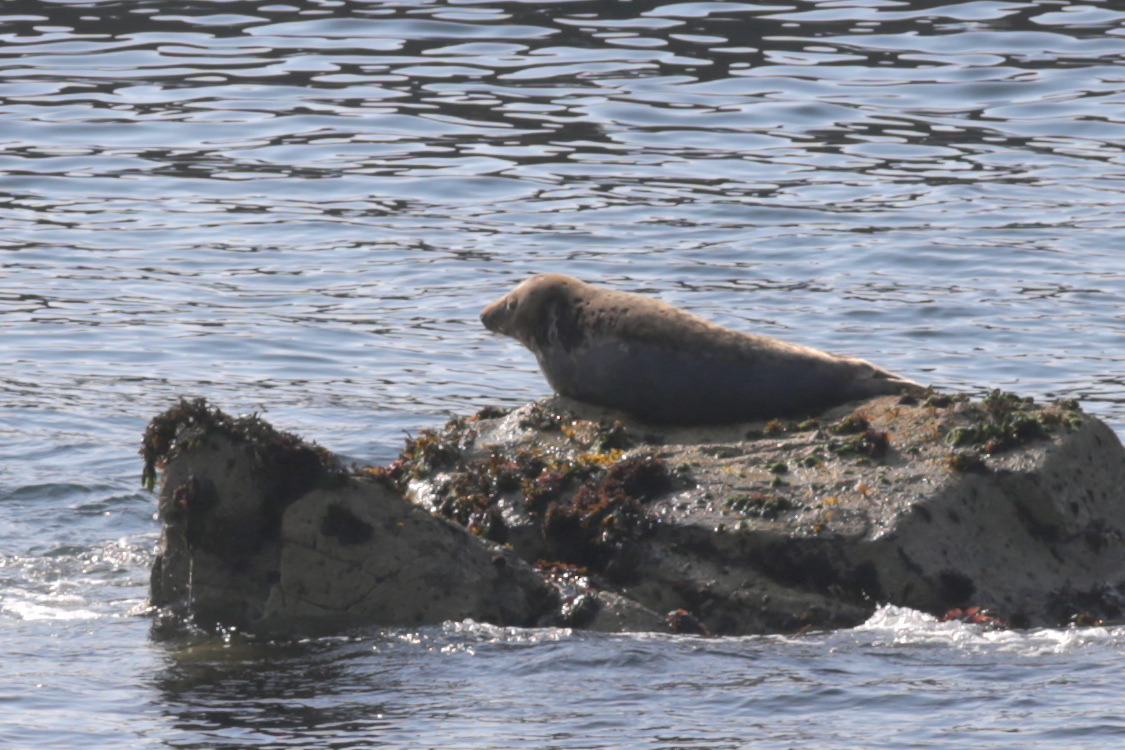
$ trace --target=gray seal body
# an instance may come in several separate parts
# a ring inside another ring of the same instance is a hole
[[[874,396],[922,391],[922,386],[859,359],[840,356],[762,336],[729,330],[655,299],[641,295],[601,289],[564,275],[550,274],[531,277],[481,312],[481,321],[490,330],[514,337],[532,351],[552,388],[560,394],[595,405],[620,409],[651,423],[716,424],[812,414],[837,405]]]

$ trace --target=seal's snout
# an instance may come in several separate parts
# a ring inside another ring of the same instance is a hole
[[[484,308],[480,314],[480,320],[485,328],[493,332],[499,332],[498,327],[498,320],[497,322],[499,302],[493,302]]]
[[[523,291],[525,285],[520,285],[509,293],[493,302],[484,308],[480,315],[481,322],[489,331],[519,338],[519,329],[518,320],[521,314],[521,310],[526,307],[527,298]]]

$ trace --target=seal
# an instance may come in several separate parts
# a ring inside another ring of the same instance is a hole
[[[481,322],[491,331],[513,337],[534,353],[548,382],[557,393],[586,403],[623,410],[646,422],[677,424],[717,424],[813,414],[840,404],[881,395],[922,392],[922,386],[858,358],[845,357],[767,337],[727,329],[651,297],[599,288],[563,274],[534,275],[482,311]]]

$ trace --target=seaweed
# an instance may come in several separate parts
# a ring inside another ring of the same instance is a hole
[[[648,528],[643,505],[671,488],[671,475],[665,462],[653,455],[639,454],[622,459],[608,468],[599,480],[584,483],[568,501],[554,501],[548,507],[543,517],[543,531],[546,538],[565,543],[564,555],[572,562],[604,571],[625,543],[643,534]]]
[[[284,486],[300,475],[315,474],[317,479],[329,474],[342,474],[342,469],[337,458],[329,451],[313,443],[307,443],[294,434],[277,430],[255,414],[233,417],[208,404],[205,398],[199,397],[192,399],[181,398],[178,403],[152,419],[145,429],[140,450],[144,463],[141,480],[144,487],[151,491],[155,488],[157,470],[180,448],[180,437],[184,429],[197,428],[205,432],[217,432],[248,448],[253,456],[268,465],[284,469],[278,479],[278,490],[285,494]]]
[[[977,417],[976,423],[955,427],[947,436],[948,442],[955,447],[973,446],[987,454],[999,453],[1047,437],[1053,426],[1045,412],[1035,406],[1033,399],[995,389],[982,400],[980,406],[971,408],[971,415]]]
[[[838,455],[858,455],[862,457],[878,459],[885,457],[890,447],[890,436],[886,432],[868,429],[859,434],[844,438],[831,439],[826,445],[828,450]]]

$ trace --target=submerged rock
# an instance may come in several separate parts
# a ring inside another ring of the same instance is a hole
[[[187,607],[198,620],[272,629],[323,630],[361,624],[412,625],[468,618],[503,624],[727,634],[781,632],[854,626],[868,618],[879,604],[906,606],[938,615],[977,608],[993,623],[1034,626],[1123,619],[1125,575],[1125,452],[1112,430],[1068,401],[1043,406],[997,391],[978,403],[951,396],[885,397],[829,411],[811,420],[703,427],[659,427],[558,397],[505,413],[491,408],[408,440],[400,459],[389,466],[346,470],[326,451],[274,430],[255,418],[232,419],[198,402],[184,402],[152,422],[148,464],[165,463],[160,513],[165,526],[151,584],[153,605]]]

